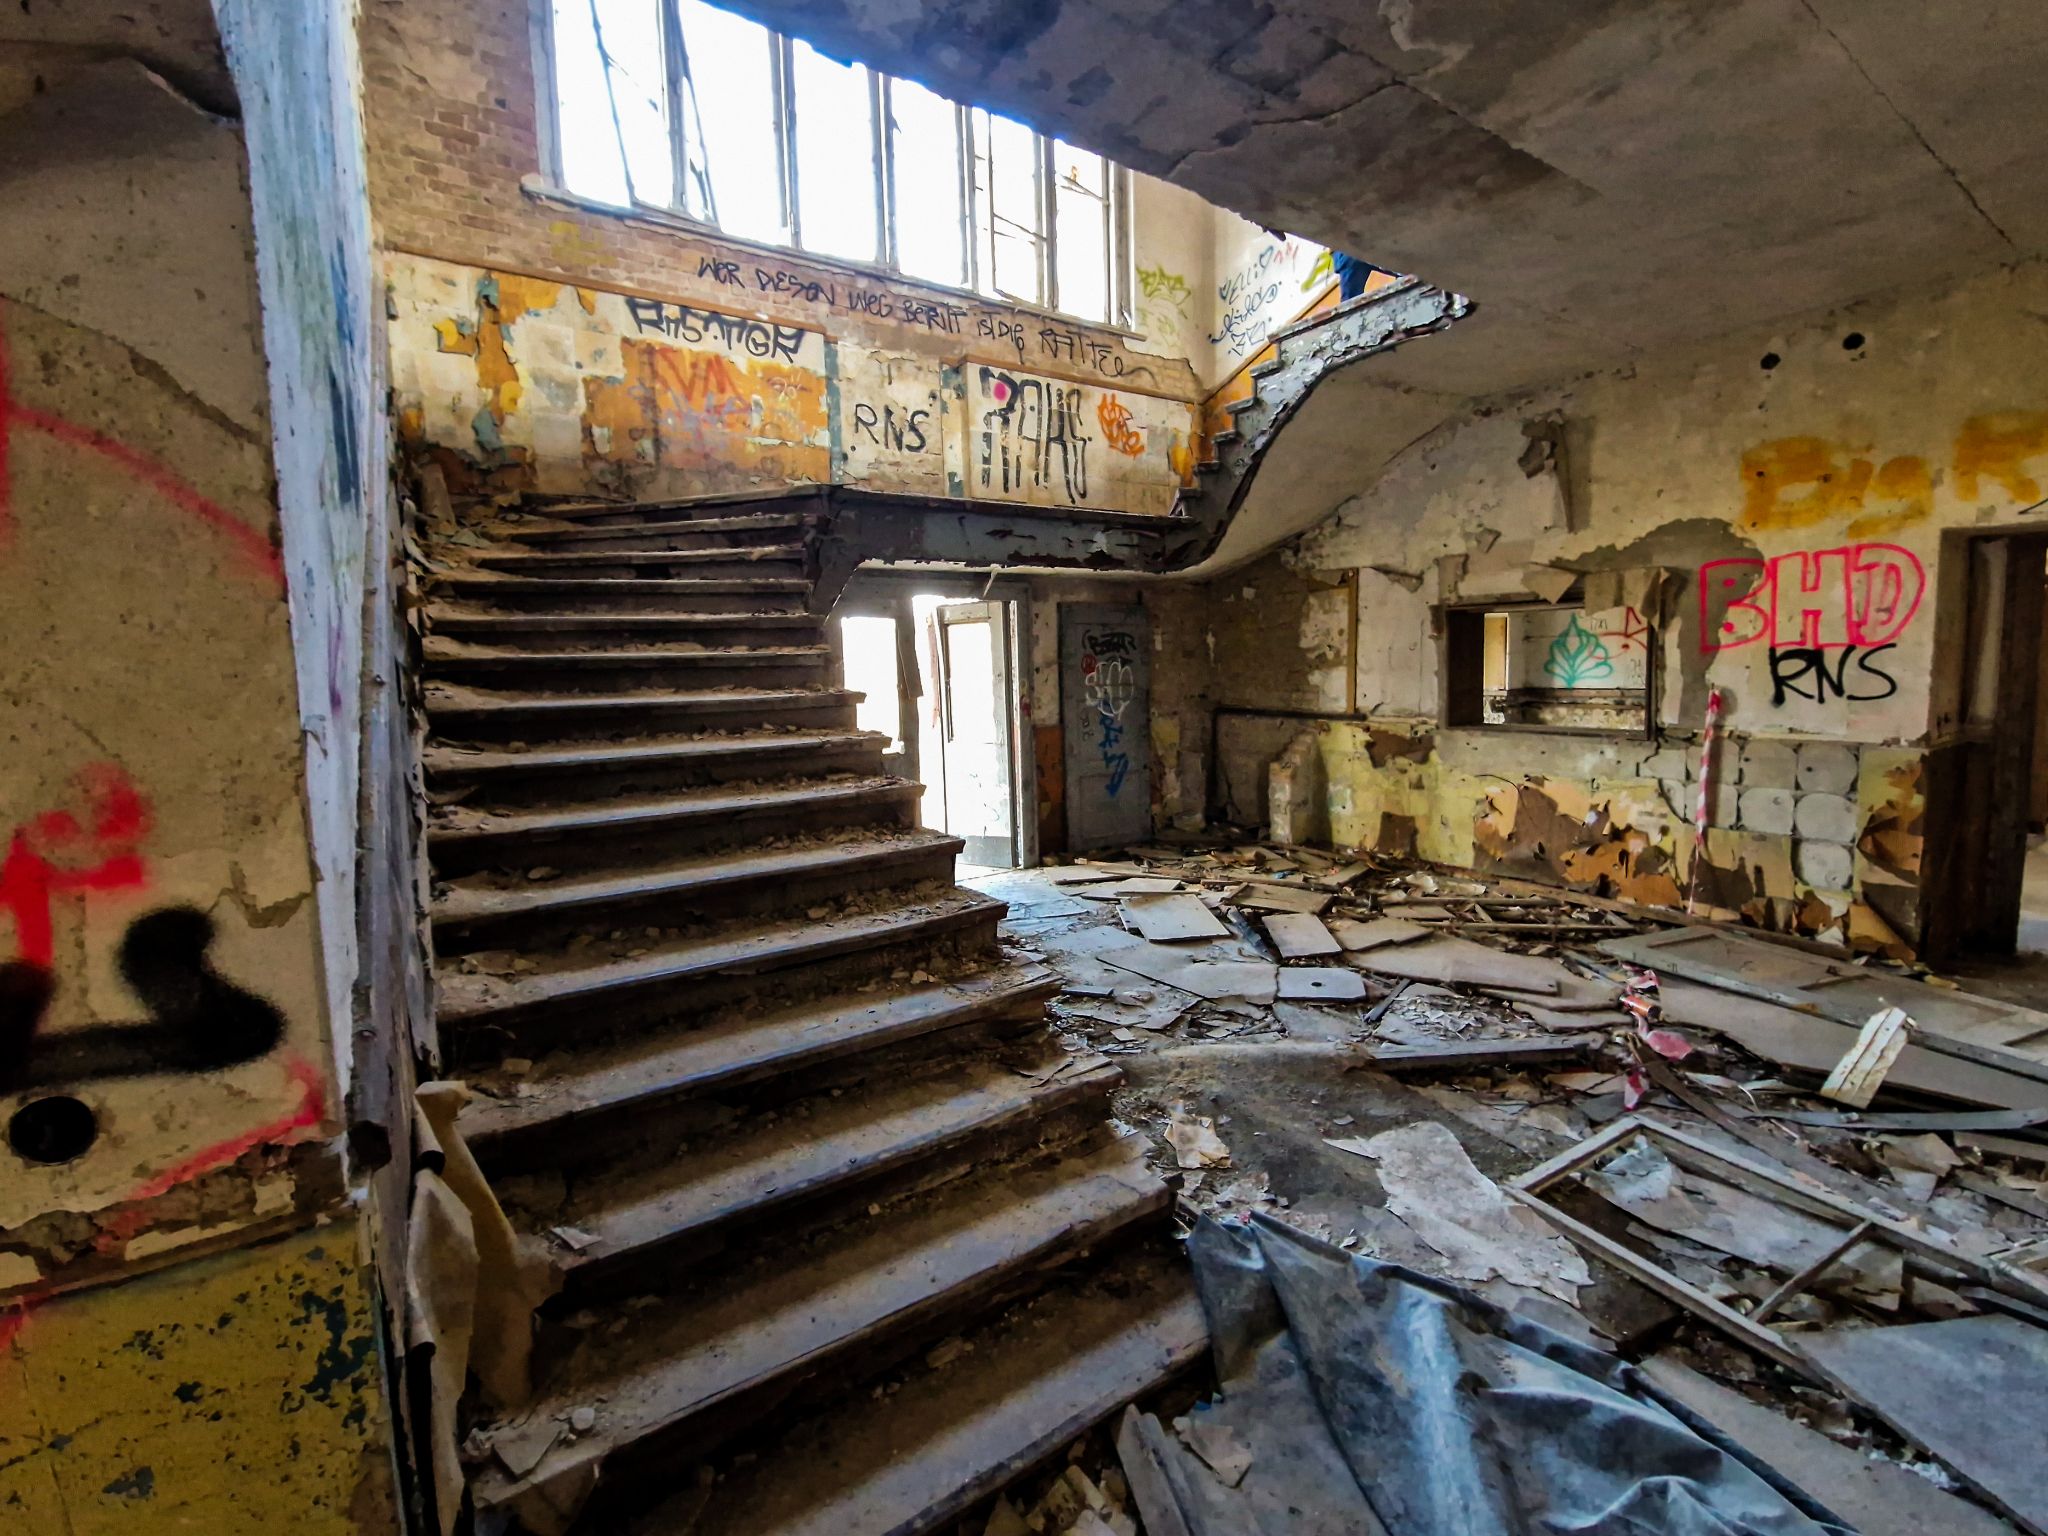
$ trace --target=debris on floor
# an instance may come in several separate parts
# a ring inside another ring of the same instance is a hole
[[[1114,1058],[1125,1073],[1118,1118],[1148,1136],[1188,1233],[1213,1229],[1270,1249],[1280,1233],[1323,1266],[1348,1264],[1353,1297],[1416,1285],[1486,1359],[1506,1359],[1520,1330],[1541,1327],[1587,1376],[1601,1408],[1656,1423],[1650,1442],[1712,1426],[1718,1461],[1688,1520],[1735,1500],[1721,1530],[2048,1531],[2048,1514],[2022,1477],[2047,1450],[2031,1407],[1995,1428],[1971,1422],[1996,1402],[2034,1404],[2048,1376],[2048,1016],[1947,985],[1920,969],[1574,892],[1383,857],[1192,840],[974,882],[1012,905],[1004,932],[1014,958],[1042,962],[1063,978],[1052,1012],[1069,1051]],[[1431,1531],[1401,1466],[1355,1481],[1337,1448],[1290,1442],[1273,1375],[1223,1373],[1220,1395],[1128,1416],[1117,1435],[1124,1473],[1147,1531]],[[1627,1498],[1648,1464],[1607,1467],[1575,1495]],[[1919,1378],[1948,1382],[1957,1415],[1930,1412]],[[1369,1411],[1369,1395],[1321,1405],[1330,1422]],[[1221,1366],[1230,1330],[1205,1294]],[[1355,1372],[1315,1389],[1364,1392]]]

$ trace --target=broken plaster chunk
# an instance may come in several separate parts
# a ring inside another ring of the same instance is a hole
[[[1858,813],[1854,801],[1846,796],[1832,793],[1809,793],[1798,796],[1793,827],[1800,837],[1845,845],[1855,842],[1858,828]]]
[[[1175,1422],[1175,1426],[1184,1441],[1226,1487],[1238,1487],[1255,1459],[1250,1447],[1235,1428],[1213,1422],[1208,1416],[1199,1414]]]
[[[1165,1134],[1175,1153],[1178,1166],[1184,1169],[1198,1169],[1230,1166],[1230,1154],[1226,1145],[1215,1133],[1213,1119],[1200,1116],[1176,1116],[1170,1121]]]

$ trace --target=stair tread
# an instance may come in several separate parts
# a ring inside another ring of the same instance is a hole
[[[951,1024],[1041,1002],[1056,990],[1059,978],[1049,971],[1001,967],[923,984],[901,984],[885,994],[834,994],[763,1014],[741,1004],[720,1020],[581,1048],[541,1061],[534,1072],[500,1080],[485,1072],[479,1081],[514,1096],[475,1100],[463,1110],[459,1124],[466,1142],[488,1161],[493,1144],[534,1129],[612,1113],[639,1103],[742,1082],[914,1037]]]
[[[746,1391],[795,1381],[828,1368],[837,1355],[942,1315],[1061,1255],[1076,1251],[1164,1206],[1167,1194],[1129,1138],[1022,1172],[1006,1168],[949,1184],[931,1196],[834,1234],[800,1261],[766,1264],[701,1296],[630,1315],[626,1329],[587,1336],[561,1377],[522,1418],[565,1418],[577,1407],[594,1407],[597,1423],[572,1444],[556,1444],[523,1480],[495,1465],[480,1470],[474,1485],[479,1510],[500,1506],[522,1489],[601,1462],[618,1449],[730,1404]]]
[[[431,628],[453,625],[457,630],[576,630],[645,629],[792,628],[822,627],[825,621],[820,615],[803,612],[722,613],[687,610],[608,613],[536,610],[508,611],[453,604],[427,603],[425,610]]]
[[[432,904],[431,914],[436,926],[455,925],[487,918],[557,912],[641,897],[713,890],[723,886],[776,878],[793,879],[855,869],[864,864],[908,859],[946,849],[957,856],[965,842],[947,834],[919,828],[872,832],[771,850],[744,848],[717,851],[640,865],[629,872],[567,876],[537,882],[496,872],[465,876],[447,882],[443,893]]]
[[[688,1153],[634,1176],[580,1180],[568,1201],[547,1220],[572,1225],[596,1240],[554,1257],[560,1274],[590,1270],[745,1216],[752,1217],[863,1178],[878,1176],[976,1136],[992,1139],[1009,1128],[1041,1121],[1078,1102],[1107,1096],[1122,1079],[1110,1063],[1052,1074],[1072,1058],[1051,1044],[1035,1078],[991,1059],[957,1064],[941,1072],[877,1083],[867,1091],[817,1098],[802,1116],[783,1116],[694,1144]]]
[[[1200,1358],[1209,1342],[1202,1309],[1184,1264],[1163,1254],[1119,1267],[1113,1275],[1055,1287],[969,1335],[970,1345],[940,1367],[919,1367],[902,1388],[877,1400],[863,1394],[855,1412],[838,1403],[794,1423],[745,1465],[732,1469],[708,1490],[690,1489],[631,1524],[631,1536],[915,1536],[938,1529],[1135,1398],[1160,1386]]]
[[[681,596],[687,595],[784,593],[809,594],[812,583],[801,577],[661,577],[615,578],[529,575],[472,568],[455,571],[436,571],[429,578],[437,586],[458,590],[601,593],[616,594],[669,593]]]
[[[740,818],[760,812],[914,798],[919,788],[912,780],[882,774],[835,781],[797,779],[745,788],[723,785],[661,794],[566,803],[540,809],[492,811],[461,805],[436,809],[428,827],[429,848],[476,841],[557,835],[579,831],[612,830],[684,820]]]
[[[582,525],[563,520],[553,528],[518,528],[505,531],[502,536],[522,542],[599,540],[645,533],[668,535],[699,532],[716,533],[801,527],[806,514],[792,511],[676,521],[650,521],[604,525]]]
[[[560,550],[521,548],[495,549],[478,556],[491,569],[525,565],[601,565],[634,563],[685,564],[728,562],[751,563],[778,563],[802,559],[804,552],[802,543],[792,543],[679,550]]]
[[[766,751],[781,754],[806,751],[818,752],[885,740],[878,733],[849,729],[808,732],[761,732],[680,734],[577,746],[511,749],[471,748],[440,744],[428,747],[423,755],[429,775],[464,772],[607,767],[670,760],[737,758]]]
[[[658,663],[663,665],[697,663],[742,666],[821,662],[830,655],[825,645],[771,646],[593,646],[570,651],[531,651],[429,635],[422,650],[429,666],[438,661],[481,661],[508,666],[626,666]]]
[[[933,899],[910,900],[836,918],[754,922],[655,945],[644,954],[627,957],[550,955],[551,968],[515,975],[460,971],[440,976],[438,1016],[444,1024],[456,1024],[574,1001],[588,1001],[625,991],[719,974],[747,975],[884,945],[940,927],[999,920],[1007,904],[956,887]]]
[[[864,696],[850,690],[822,688],[763,688],[735,685],[694,689],[672,688],[547,693],[505,689],[488,689],[437,682],[424,689],[427,714],[455,712],[475,713],[540,711],[574,714],[628,707],[659,707],[673,709],[696,705],[708,708],[737,708],[756,704],[786,706],[811,704],[826,707],[858,702]]]

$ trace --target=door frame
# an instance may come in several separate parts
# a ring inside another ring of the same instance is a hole
[[[1924,761],[1919,956],[1930,963],[1945,964],[1966,955],[2012,954],[2016,944],[2029,819],[2044,622],[2044,566],[2048,566],[2048,529],[2036,523],[1944,530],[1937,595],[1937,630],[1956,642],[1937,648]],[[1986,656],[1995,657],[1995,671],[1986,672]]]
[[[1026,579],[970,572],[864,569],[856,570],[827,618],[832,621],[844,616],[885,616],[897,619],[900,636],[907,631],[913,655],[920,641],[910,603],[917,594],[937,594],[951,601],[1001,601],[1010,604],[1010,691],[1008,725],[1016,852],[1020,868],[1034,868],[1040,860],[1037,763],[1032,744],[1031,686],[1034,673],[1034,619],[1031,589]],[[909,774],[929,787],[913,732],[905,732]],[[904,692],[901,705],[908,713],[918,702]],[[836,653],[837,628],[829,630]]]

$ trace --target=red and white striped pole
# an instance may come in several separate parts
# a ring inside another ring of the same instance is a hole
[[[1701,868],[1706,857],[1707,837],[1713,791],[1714,749],[1723,707],[1723,696],[1720,687],[1713,687],[1709,692],[1700,749],[1700,768],[1695,816],[1696,840],[1686,899],[1686,909],[1690,914],[1694,909]]]

